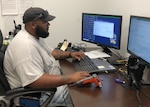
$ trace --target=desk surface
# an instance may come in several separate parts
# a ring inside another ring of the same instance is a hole
[[[119,84],[114,81],[119,75],[117,72],[115,73],[101,74],[100,77],[103,78],[103,86],[102,88],[88,87],[69,87],[69,90],[75,107],[139,107],[139,103],[136,96],[136,90],[127,88],[125,88],[120,84]],[[146,97],[143,93],[144,93],[150,96],[150,86],[146,85],[148,86],[142,86],[141,88],[140,97],[142,104],[143,107],[150,107],[150,102],[149,100],[150,98]],[[60,63],[64,74],[68,74],[76,71],[73,65],[70,61],[66,60],[61,60]]]

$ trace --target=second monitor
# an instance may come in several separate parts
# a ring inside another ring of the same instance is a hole
[[[86,13],[82,13],[82,41],[84,41],[96,44],[104,48],[105,50],[107,47],[111,48],[120,49],[121,35],[122,16],[116,15],[112,15],[98,14]]]

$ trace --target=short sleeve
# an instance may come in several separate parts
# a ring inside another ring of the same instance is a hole
[[[19,76],[17,77],[20,77],[21,82],[23,86],[23,87],[30,84],[31,83],[35,81],[40,78],[43,74],[43,70],[42,67],[41,67],[38,65],[37,64],[32,58],[28,58],[30,59],[27,59],[23,61],[16,66],[16,71]]]

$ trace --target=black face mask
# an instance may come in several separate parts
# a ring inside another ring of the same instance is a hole
[[[49,36],[49,32],[45,31],[42,27],[38,26],[36,26],[35,32],[36,36],[44,38],[47,38]]]

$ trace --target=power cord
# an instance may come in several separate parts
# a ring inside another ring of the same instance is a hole
[[[140,96],[140,92],[137,88],[136,90],[136,97],[138,101],[139,105],[139,107],[142,107],[142,102]]]
[[[140,93],[149,98],[150,98],[150,95],[146,94],[145,93],[141,91],[140,87],[134,85],[134,86],[127,87],[126,84],[122,83],[121,85],[125,88],[130,88],[135,90],[136,92],[136,96],[138,103],[138,107],[150,107],[150,106],[144,106],[142,105],[142,101],[140,97]],[[128,78],[126,72],[125,74],[126,70],[125,69],[119,68],[119,71],[118,71],[121,76],[121,80],[125,81],[129,81],[127,80]]]
[[[136,87],[131,87],[131,88],[136,90],[136,96],[138,103],[139,106],[137,107],[142,107],[142,102],[140,96],[140,89]],[[125,88],[126,88],[125,84],[126,85],[123,81],[122,84],[121,85]],[[122,80],[124,81],[126,80]]]
[[[125,88],[128,88],[126,87],[131,88],[136,90],[136,96],[138,103],[139,106],[137,107],[142,107],[142,102],[140,96],[140,91],[139,87],[135,86],[129,86],[131,87],[126,86],[127,84],[126,83],[127,80],[128,82],[127,78],[128,78],[126,73],[126,76],[122,74],[124,73],[120,73],[123,77],[124,79],[122,80],[126,82],[124,83],[120,84]],[[120,71],[123,72],[125,71]]]
[[[150,98],[150,95],[147,95],[139,89],[136,89],[136,97],[138,101],[139,107],[150,107],[150,106],[143,106],[142,103],[140,96],[140,92],[145,96],[149,98]]]
[[[150,106],[143,106],[142,99],[141,101],[140,93],[149,98],[150,98],[150,95],[146,94],[143,92],[141,90],[139,86],[135,84],[131,86],[127,86],[129,85],[127,84],[122,83],[121,85],[125,88],[130,88],[135,90],[136,92],[136,96],[138,103],[138,107],[150,107]],[[129,78],[127,73],[129,72],[127,70],[128,62],[124,65],[126,66],[120,67],[118,69],[118,73],[122,76],[120,77],[121,79],[122,80],[126,82],[127,81],[128,83],[129,79],[128,81]]]
[[[141,94],[143,94],[144,96],[150,99],[150,94],[143,93],[145,92],[140,90]],[[150,105],[147,106],[143,106],[143,107],[150,107]],[[144,87],[142,87],[143,89]],[[146,89],[149,90],[149,89]],[[148,87],[147,88],[148,88]]]

